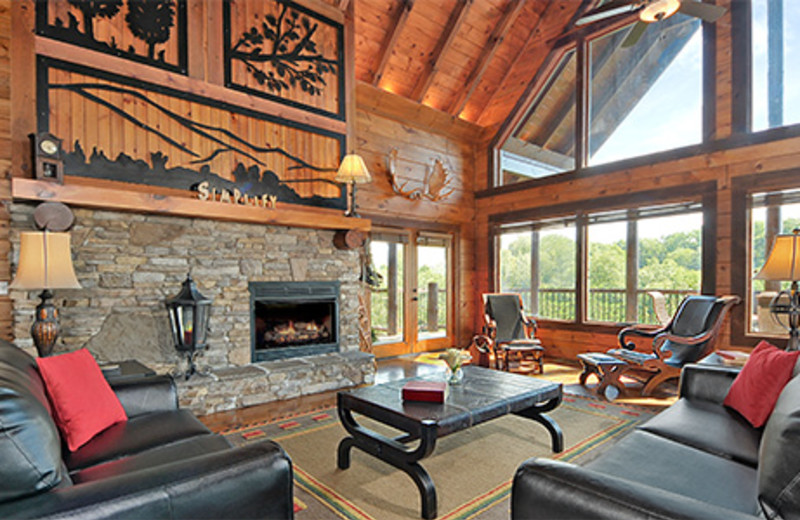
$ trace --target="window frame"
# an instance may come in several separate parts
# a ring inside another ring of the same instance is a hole
[[[731,255],[731,292],[750,298],[750,286],[752,275],[750,271],[751,259],[751,225],[748,208],[748,198],[754,193],[800,188],[800,169],[793,168],[785,170],[752,174],[733,178],[731,188],[732,205],[731,226],[732,230],[731,241],[731,251],[745,251],[745,255]],[[735,306],[731,311],[731,343],[736,346],[751,347],[761,340],[766,340],[781,348],[785,348],[789,338],[749,331],[747,315],[750,305],[745,301],[743,305]]]
[[[701,142],[695,144],[592,166],[588,166],[590,120],[590,57],[589,46],[591,41],[633,24],[639,19],[636,15],[606,23],[593,24],[562,38],[557,41],[512,111],[489,144],[487,190],[496,193],[500,190],[514,191],[537,185],[563,181],[567,178],[579,175],[595,174],[647,164],[696,155],[704,150],[716,134],[716,24],[703,22],[701,26],[702,34],[702,85]],[[574,50],[577,63],[574,151],[575,169],[539,178],[533,178],[508,185],[501,185],[500,150],[522,121],[539,102],[540,96],[552,82],[565,56]]]
[[[583,331],[618,332],[620,323],[589,321],[588,316],[588,257],[585,215],[599,211],[634,209],[653,205],[653,201],[665,204],[687,202],[700,202],[703,216],[702,239],[701,294],[714,294],[716,290],[717,185],[713,180],[697,184],[628,194],[495,214],[489,217],[489,242],[492,248],[489,258],[489,292],[496,292],[499,288],[499,237],[504,226],[534,221],[576,217],[577,230],[576,257],[576,306],[574,319],[566,320],[537,317],[537,322],[551,324],[561,329]]]

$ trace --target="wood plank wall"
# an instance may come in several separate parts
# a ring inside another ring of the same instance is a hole
[[[489,289],[490,269],[489,219],[491,215],[519,210],[528,210],[572,202],[577,203],[603,197],[632,195],[644,191],[678,188],[690,195],[694,187],[708,182],[716,183],[717,204],[716,223],[716,294],[731,293],[732,278],[741,274],[730,272],[733,256],[746,253],[732,250],[732,235],[741,231],[732,227],[732,180],[737,177],[800,168],[800,138],[794,137],[748,145],[732,140],[715,150],[690,156],[600,174],[566,179],[562,182],[476,199],[476,276],[478,293]],[[616,346],[616,334],[620,328],[611,326],[559,327],[552,322],[542,322],[539,334],[550,355],[569,358],[586,351],[603,351]],[[717,23],[717,55],[716,138],[731,138],[732,87],[731,21],[728,14]],[[479,148],[477,159],[479,182],[486,186],[489,181],[487,169],[488,159],[484,148]],[[730,328],[725,326],[719,345],[730,345]],[[732,346],[746,348],[754,346],[755,340]],[[480,317],[475,315],[473,325],[476,331],[480,326]]]
[[[374,224],[393,224],[400,227],[417,227],[454,232],[456,236],[456,345],[467,346],[472,334],[473,296],[475,292],[474,265],[474,171],[476,147],[481,133],[481,128],[364,83],[358,83],[356,94],[356,150],[364,159],[372,176],[372,182],[361,186],[358,191],[358,205],[361,214],[372,219]],[[439,159],[451,170],[453,194],[441,201],[409,200],[394,193],[387,172],[387,160],[391,149],[398,149],[398,172],[407,189],[419,188],[434,159]]]

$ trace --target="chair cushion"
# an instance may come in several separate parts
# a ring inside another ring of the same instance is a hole
[[[0,503],[50,489],[62,482],[61,441],[56,426],[51,417],[43,386],[36,369],[36,362],[22,350],[0,339]]]
[[[790,352],[783,351],[765,341],[761,341],[752,352],[747,362],[732,384],[724,401],[725,405],[731,407],[741,414],[756,428],[763,426],[773,409],[780,393],[790,378],[800,351]]]
[[[497,328],[495,338],[497,342],[506,342],[517,339],[526,339],[526,334],[522,318],[518,294],[490,294],[486,296],[486,304],[489,315],[495,320]]]
[[[125,422],[118,423],[102,432],[75,452],[65,454],[65,461],[70,472],[139,453],[157,446],[194,436],[207,434],[211,432],[187,410],[173,410],[175,411],[158,412],[137,416]]]
[[[784,388],[764,429],[760,450],[760,459],[758,483],[758,496],[767,518],[776,518],[772,513],[777,513],[782,518],[800,518],[800,442],[800,378],[794,377]]]
[[[71,478],[75,484],[95,481],[126,474],[192,458],[232,448],[230,443],[223,436],[211,434],[204,434],[149,449],[140,453],[97,465],[72,473]]]
[[[760,430],[753,428],[737,413],[715,403],[683,398],[642,425],[639,429],[682,443],[709,453],[720,455],[757,468],[759,446],[761,438]]]
[[[714,296],[693,295],[686,298],[676,313],[670,330],[673,335],[690,338],[708,331],[713,325],[724,305]],[[664,363],[677,367],[681,367],[686,364],[695,362],[706,355],[706,349],[708,341],[695,345],[684,345],[667,339],[661,347],[661,352],[672,352]]]
[[[54,411],[57,425],[70,451],[74,451],[102,431],[114,424],[127,419],[124,409],[103,375],[92,355],[85,348],[61,355],[37,359],[38,366]]]
[[[756,497],[757,481],[756,469],[664,438],[638,429],[622,439],[614,446],[586,465],[590,469],[605,474],[648,485],[722,507],[754,515],[758,509]]]

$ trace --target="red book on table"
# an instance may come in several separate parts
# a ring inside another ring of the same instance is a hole
[[[418,401],[440,403],[444,403],[447,392],[447,385],[445,382],[423,381],[409,381],[402,387],[402,396],[403,400],[412,401]]]

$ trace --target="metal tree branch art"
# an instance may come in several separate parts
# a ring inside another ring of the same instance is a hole
[[[398,184],[397,167],[397,159],[398,153],[397,149],[392,149],[388,158],[388,172],[393,191],[398,194],[410,200],[420,200],[424,198],[431,201],[439,201],[447,198],[456,190],[449,187],[451,180],[449,169],[445,167],[440,159],[436,158],[432,167],[428,167],[423,183],[423,187],[410,190],[406,189],[407,181],[400,185]]]
[[[244,32],[231,51],[230,58],[241,61],[248,71],[259,84],[264,85],[271,91],[277,93],[299,85],[301,90],[311,95],[321,95],[322,87],[327,84],[323,75],[336,72],[336,60],[323,56],[313,38],[319,26],[289,7],[285,0],[278,0],[280,11],[277,17],[272,14],[266,15],[260,29],[253,27],[248,31]]]
[[[175,9],[173,0],[128,0],[128,13],[124,17],[129,29],[134,36],[147,44],[148,48],[148,59],[154,59],[156,44],[163,44],[169,40],[171,29],[174,24]],[[163,51],[161,51],[161,61],[163,61]]]

